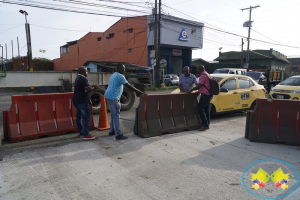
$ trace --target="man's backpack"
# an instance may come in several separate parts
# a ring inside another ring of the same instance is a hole
[[[218,95],[220,92],[220,86],[216,78],[207,76],[207,74],[202,74],[200,75],[204,75],[208,77],[210,86],[210,90],[208,90],[208,88],[203,84],[204,87],[209,91],[211,95]]]

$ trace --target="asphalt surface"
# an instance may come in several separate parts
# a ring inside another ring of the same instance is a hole
[[[72,133],[62,136],[43,138],[36,140],[12,144],[5,142],[0,150],[0,199],[123,199],[215,199],[260,199],[247,192],[242,183],[242,175],[247,166],[258,160],[269,158],[274,158],[285,161],[291,164],[300,172],[300,149],[296,147],[279,144],[270,144],[252,143],[244,138],[246,113],[235,113],[217,116],[211,120],[211,129],[205,132],[191,131],[144,139],[138,137],[133,134],[133,128],[135,117],[135,109],[139,102],[138,98],[133,107],[128,111],[121,112],[121,130],[129,139],[122,141],[114,141],[112,136],[108,136],[108,131],[91,131],[98,138],[93,141],[83,141],[78,137],[78,133]],[[299,199],[300,193],[299,188],[285,199]],[[9,107],[11,102],[1,102],[1,110]],[[98,116],[94,114],[94,123],[98,124]]]

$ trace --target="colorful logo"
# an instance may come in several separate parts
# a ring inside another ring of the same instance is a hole
[[[242,179],[243,184],[247,191],[256,196],[262,198],[268,199],[272,199],[281,198],[288,195],[293,192],[296,188],[298,184],[299,180],[299,176],[295,168],[290,164],[286,162],[280,160],[274,159],[265,159],[256,162],[247,167],[243,174]]]
[[[188,36],[186,31],[185,28],[183,28],[178,39],[181,41],[188,41]]]

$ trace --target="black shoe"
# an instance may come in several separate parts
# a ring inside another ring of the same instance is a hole
[[[200,131],[204,131],[208,129],[209,129],[209,127],[203,126],[198,130]]]
[[[115,132],[109,132],[109,136],[111,136],[115,135]]]
[[[117,136],[115,136],[114,140],[124,140],[128,138],[129,137],[127,137],[122,134],[121,134]]]

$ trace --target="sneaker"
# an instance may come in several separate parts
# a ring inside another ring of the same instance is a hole
[[[81,138],[84,140],[91,140],[95,139],[95,136],[89,135],[86,136]]]
[[[209,129],[209,127],[203,126],[198,130],[200,131],[204,131],[208,129]]]
[[[115,135],[115,132],[109,132],[109,136],[111,136]]]
[[[127,137],[122,134],[121,135],[115,136],[114,140],[124,140],[128,138],[129,137]]]

